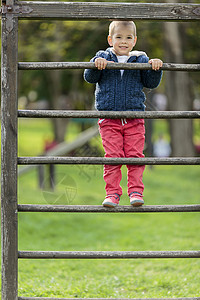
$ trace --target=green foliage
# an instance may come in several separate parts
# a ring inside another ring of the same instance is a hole
[[[20,20],[19,33],[19,61],[66,61],[70,62],[75,61],[88,61],[94,56],[97,51],[108,47],[107,38],[109,21],[46,21]],[[39,70],[35,71],[20,71],[19,78],[19,108],[44,108],[32,102],[37,101],[43,105],[45,99],[45,108],[54,109],[81,110],[89,110],[94,108],[94,85],[86,83],[83,79],[83,70],[72,70],[46,71]],[[166,48],[164,44],[163,26],[164,22],[140,21],[136,21],[138,40],[137,39],[136,49],[145,51],[150,58],[159,57],[165,61]],[[182,38],[182,47],[184,54],[185,63],[197,63],[199,60],[199,39],[198,28],[195,22],[180,23],[180,34]],[[192,105],[193,99],[199,99],[200,90],[199,77],[197,72],[191,72],[189,86],[190,84],[191,96],[187,101]],[[54,140],[62,141],[66,124],[54,125]],[[165,93],[165,83],[166,77],[164,76],[158,90],[161,93]],[[171,104],[167,109],[174,110]],[[58,134],[59,126],[63,128]],[[151,97],[147,94],[147,100]],[[178,107],[181,110],[185,108]]]
[[[19,44],[19,60],[24,61],[88,61],[98,49],[105,48],[106,40],[105,30],[107,30],[107,22],[71,21],[64,22],[60,21],[51,22],[35,21],[20,21]],[[52,95],[51,90],[52,78],[49,74],[53,71],[22,71],[20,77],[20,95],[28,95],[28,92],[32,89],[37,91],[38,96],[38,100],[44,99],[51,100]],[[59,71],[59,79],[61,86],[60,95],[64,94],[67,95],[78,90],[80,94],[83,89],[88,90],[88,85],[84,84],[82,76],[83,70],[75,71],[65,70],[67,71]],[[90,86],[90,91],[93,89]]]
[[[99,49],[106,49],[108,46],[107,41],[108,27],[109,21],[43,21],[21,20],[19,28],[19,61],[89,61]],[[141,21],[136,21],[138,39],[136,49],[146,51],[150,58],[157,57],[164,59],[163,22]],[[54,80],[54,76],[49,74],[55,71],[21,71],[19,79],[19,95],[27,97],[28,103],[30,100],[28,96],[31,89],[37,91],[37,100],[45,99],[52,102],[53,94],[50,87],[58,84]],[[83,103],[88,100],[90,108],[93,102],[93,85],[86,84],[83,79],[83,70],[66,70],[64,71],[59,71],[60,95],[69,95],[73,100],[73,108],[75,108],[79,99],[82,95],[82,108],[84,109]],[[199,60],[199,40],[198,27],[195,22],[181,23],[181,33],[183,37],[182,46],[184,50],[185,60],[188,63],[197,63]],[[196,72],[191,74],[195,91],[198,95],[199,77]]]

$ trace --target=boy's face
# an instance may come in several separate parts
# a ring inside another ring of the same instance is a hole
[[[134,31],[132,26],[130,25],[126,26],[122,25],[117,25],[114,30],[114,32],[112,36],[108,36],[108,41],[109,45],[113,47],[115,54],[119,56],[126,55],[128,56],[130,52],[136,44],[137,38],[138,37],[134,36]]]

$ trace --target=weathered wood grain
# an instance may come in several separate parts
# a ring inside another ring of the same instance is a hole
[[[18,64],[19,70],[49,70],[70,69],[96,69],[95,64],[90,62],[19,62]],[[145,70],[151,70],[152,68],[151,64],[145,63],[108,63],[107,68],[108,69],[115,69],[138,70],[136,69]],[[200,71],[200,64],[180,64],[168,63],[164,63],[161,69],[161,70],[172,71]]]
[[[20,110],[18,112],[18,116],[22,118],[133,118],[156,119],[179,119],[196,118],[200,118],[200,111],[147,111],[143,112],[139,111],[87,111],[75,110],[73,111],[67,110]]]
[[[2,233],[1,239],[2,241],[2,300],[6,300],[11,299],[16,300],[18,299],[17,295],[18,261],[17,247],[18,243],[17,212],[17,78],[18,66],[17,68],[18,39],[17,35],[18,31],[18,20],[14,17],[9,22],[9,27],[7,21],[7,18],[2,17],[2,44],[1,67],[1,211]],[[13,29],[9,31],[11,27]]]
[[[15,7],[12,12],[18,14],[19,18],[28,19],[26,18],[38,19],[49,18],[53,19],[74,20],[82,19],[87,20],[117,19],[136,20],[165,20],[169,21],[180,20],[184,21],[193,20],[200,20],[200,5],[196,4],[160,3],[126,3],[104,2],[34,2],[25,1],[21,2],[17,2]]]
[[[200,165],[200,157],[186,157],[160,158],[156,157],[136,158],[118,158],[96,157],[64,157],[52,156],[46,157],[40,156],[42,157],[18,157],[18,165],[37,164],[56,164],[77,165],[75,164],[83,165],[87,164],[88,165],[119,165],[117,164],[124,165]]]
[[[200,251],[61,251],[19,251],[18,257],[22,259],[56,259],[139,259],[143,258],[144,259],[167,258],[200,258]]]
[[[153,205],[151,206],[147,205],[139,207],[133,207],[129,205],[124,205],[126,206],[121,205],[114,208],[108,208],[104,207],[101,205],[44,205],[24,204],[20,204],[22,205],[18,205],[18,211],[21,212],[57,212],[80,213],[150,213],[173,212],[200,212],[200,205]]]

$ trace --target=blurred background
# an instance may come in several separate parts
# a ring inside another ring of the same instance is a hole
[[[79,62],[88,62],[94,56],[97,51],[108,47],[107,38],[109,22],[105,21],[39,21],[25,20],[19,22],[19,61],[24,62],[32,61]],[[94,109],[94,85],[86,83],[83,79],[83,70],[57,70],[47,71],[38,70],[34,71],[19,71],[19,109],[45,109],[88,110]],[[198,22],[166,22],[136,21],[138,39],[135,49],[145,51],[150,58],[160,57],[164,62],[197,64],[200,60],[200,54],[199,49],[200,45],[199,26]],[[199,120],[146,120],[146,156],[160,155],[157,150],[160,141],[167,145],[168,151],[166,150],[165,155],[182,156],[190,156],[199,155],[200,137],[200,125]],[[146,102],[147,110],[174,110],[183,111],[200,110],[200,79],[199,72],[175,72],[165,71],[162,82],[156,90],[146,90],[147,101]],[[82,131],[93,125],[97,121],[92,119],[78,120],[54,119],[50,121],[51,131],[49,135],[43,136],[43,145],[39,152],[44,151],[50,142],[60,143],[66,140],[70,134],[69,127],[71,122],[75,123],[78,131]]]

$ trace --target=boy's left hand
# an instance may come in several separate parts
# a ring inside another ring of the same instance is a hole
[[[149,62],[152,66],[152,69],[156,71],[160,69],[161,68],[163,64],[162,60],[156,58],[154,59],[149,60]]]

